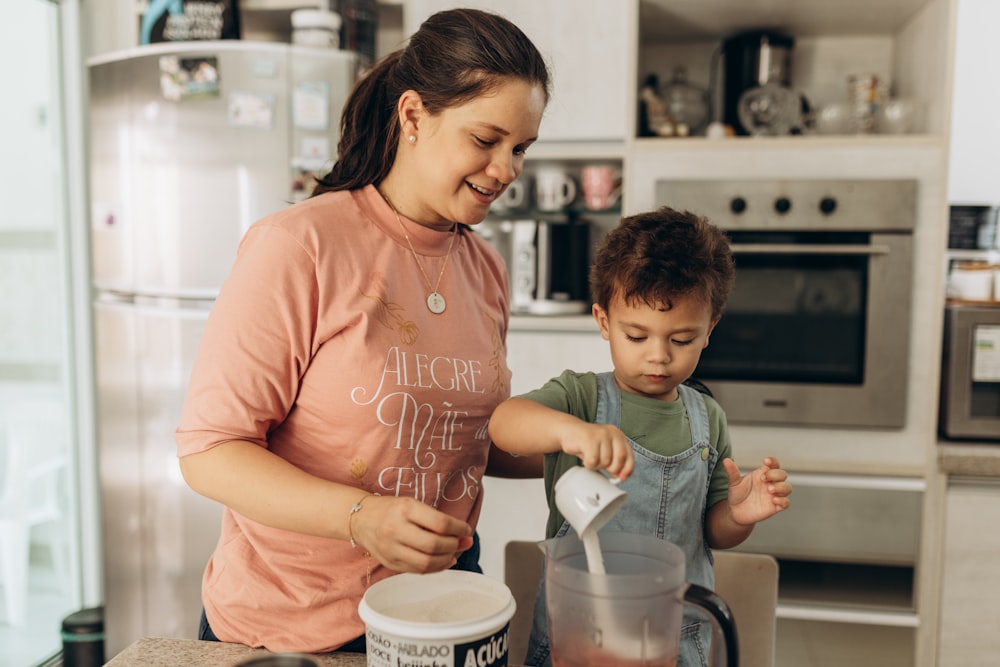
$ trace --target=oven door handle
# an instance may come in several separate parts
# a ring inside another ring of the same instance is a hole
[[[886,255],[890,253],[890,249],[887,245],[813,244],[731,244],[731,250],[735,254],[815,255]]]

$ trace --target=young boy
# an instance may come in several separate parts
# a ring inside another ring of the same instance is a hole
[[[665,208],[625,218],[600,244],[590,276],[594,317],[610,347],[614,371],[600,374],[567,370],[541,388],[501,403],[490,420],[489,433],[497,447],[519,455],[545,453],[545,484],[549,507],[546,537],[560,536],[571,530],[555,505],[553,487],[563,472],[577,465],[605,470],[622,480],[629,499],[605,529],[655,535],[684,549],[688,581],[714,588],[710,550],[736,547],[748,537],[755,524],[789,507],[790,485],[776,458],[765,458],[761,467],[743,477],[733,461],[725,414],[716,401],[683,384],[691,376],[720,318],[734,281],[734,263],[727,238],[718,228],[696,215]],[[526,665],[549,666],[550,662],[543,594],[539,595]],[[678,665],[703,665],[707,655],[707,634],[686,617]]]

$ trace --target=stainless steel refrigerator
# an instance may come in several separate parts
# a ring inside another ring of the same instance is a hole
[[[112,656],[142,636],[196,637],[202,572],[219,533],[221,506],[192,492],[180,476],[173,439],[194,356],[211,305],[233,262],[239,239],[252,222],[306,195],[309,175],[326,167],[336,151],[341,109],[356,76],[355,54],[272,43],[225,41],[152,45],[88,61],[91,102],[90,112],[91,226],[99,420],[99,459],[103,499],[106,652]]]

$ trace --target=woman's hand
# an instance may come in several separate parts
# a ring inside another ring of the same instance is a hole
[[[428,573],[448,569],[456,563],[458,556],[473,544],[472,528],[466,523],[412,498],[373,495],[365,497],[362,502],[362,509],[349,516],[350,531],[359,549],[364,549],[381,564],[396,572]]]

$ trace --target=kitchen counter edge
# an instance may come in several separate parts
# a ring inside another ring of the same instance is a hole
[[[266,650],[253,648],[240,644],[185,639],[154,637],[146,637],[135,642],[106,663],[106,667],[229,667],[236,667],[247,660],[273,654]],[[366,658],[364,654],[353,653],[335,653],[308,656],[324,667],[366,667]]]
[[[938,468],[942,473],[952,476],[991,477],[1000,477],[1000,443],[964,443],[945,441],[939,441],[937,449]]]
[[[263,649],[256,649],[240,644],[186,639],[147,637],[137,641],[106,663],[106,667],[237,667],[247,660],[273,654]],[[321,667],[367,667],[366,655],[361,653],[309,654]]]

